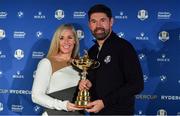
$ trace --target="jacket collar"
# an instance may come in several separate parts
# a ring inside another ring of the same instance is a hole
[[[116,36],[116,34],[112,31],[110,35],[105,41],[103,44],[104,46],[105,43],[109,43],[109,40],[110,42],[112,38]],[[95,44],[96,45],[99,47],[99,45],[97,41],[98,40],[92,40]]]

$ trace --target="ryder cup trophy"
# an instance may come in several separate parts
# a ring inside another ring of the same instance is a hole
[[[87,70],[91,68],[92,69],[96,68],[100,66],[100,63],[97,61],[95,61],[91,59],[90,60],[87,52],[86,50],[84,56],[79,58],[80,59],[73,59],[72,61],[72,65],[73,65],[78,68],[82,70],[81,75],[81,80],[86,79],[87,71]],[[76,103],[77,107],[82,108],[88,108],[87,105],[90,101],[90,95],[88,90],[80,90],[78,93],[78,94],[76,98],[75,105]]]

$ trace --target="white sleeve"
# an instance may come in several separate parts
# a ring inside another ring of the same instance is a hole
[[[51,97],[46,94],[48,87],[49,83],[52,73],[52,69],[50,61],[46,58],[42,59],[39,63],[37,67],[36,74],[36,76],[35,76],[32,88],[32,100],[33,102],[38,104],[42,106],[50,109],[65,110],[67,111],[67,102],[69,101],[63,101],[56,99],[55,99]]]

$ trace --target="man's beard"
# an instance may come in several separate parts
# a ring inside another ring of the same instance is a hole
[[[95,29],[92,33],[97,40],[102,40],[106,39],[110,32],[110,29],[106,30],[103,28],[99,27]],[[98,30],[101,30],[103,32],[101,33],[97,33]]]

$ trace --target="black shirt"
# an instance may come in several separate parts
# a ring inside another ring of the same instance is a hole
[[[96,60],[100,62],[100,66],[99,67],[95,69],[89,70],[88,75],[88,79],[92,82],[92,86],[90,90],[91,98],[92,102],[94,100],[100,99],[104,101],[103,102],[105,106],[103,110],[96,114],[133,114],[134,110],[134,104],[135,100],[134,96],[142,91],[144,86],[143,76],[139,61],[136,53],[135,50],[131,44],[127,41],[123,39],[118,37],[114,32],[111,32],[110,36],[106,39],[100,51],[99,52],[97,41],[96,44],[92,46],[88,52],[90,58]]]

